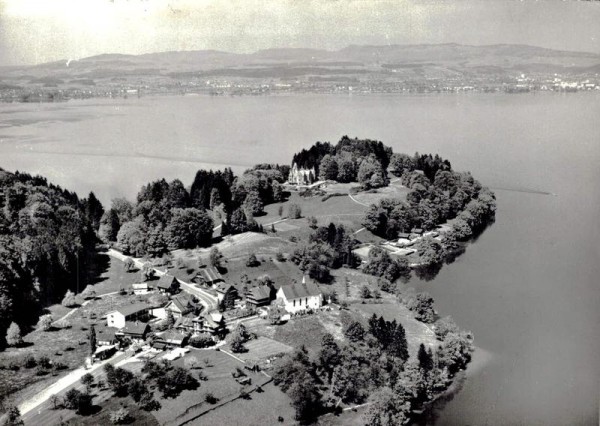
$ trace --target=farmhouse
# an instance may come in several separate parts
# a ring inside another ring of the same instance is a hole
[[[139,295],[147,294],[151,289],[149,287],[147,282],[143,282],[145,283],[136,283],[132,284],[132,287],[134,294]]]
[[[184,293],[173,297],[164,307],[165,312],[170,311],[173,315],[174,318],[180,318],[186,315],[191,312],[196,308],[196,304],[192,300],[192,296]]]
[[[284,305],[285,310],[290,313],[302,312],[311,309],[317,309],[322,306],[322,293],[314,283],[306,282],[304,277],[301,284],[297,284],[285,285],[280,288],[277,293],[277,299],[281,301]]]
[[[173,330],[168,330],[162,333],[157,334],[154,342],[158,344],[163,344],[168,347],[172,347],[176,346],[181,347],[185,345],[189,337],[189,333],[182,333],[181,331]]]
[[[174,325],[174,328],[179,331],[185,333],[190,333],[197,334],[203,332],[203,319],[200,317],[193,318],[187,317],[182,317],[177,319]]]
[[[175,294],[180,291],[180,284],[178,280],[173,276],[168,274],[165,274],[161,276],[156,285],[156,288],[162,293]]]
[[[235,286],[222,282],[217,284],[215,288],[217,295],[218,301],[220,302],[227,298],[231,298],[235,299],[238,298],[238,292]]]
[[[117,341],[115,333],[116,329],[109,328],[105,327],[100,327],[95,330],[96,334],[97,346],[109,346],[115,344]]]
[[[198,273],[195,279],[200,282],[208,286],[213,286],[220,282],[224,281],[222,276],[216,267],[210,266],[201,269]]]
[[[212,334],[210,335],[215,335],[219,334],[223,332],[225,328],[225,323],[223,315],[217,312],[212,312],[204,317],[203,327],[203,331]]]
[[[147,323],[143,322],[135,321],[137,322],[127,322],[123,328],[115,334],[123,338],[128,338],[134,341],[144,341],[148,332],[149,327]]]
[[[246,302],[256,307],[267,305],[271,302],[272,297],[271,296],[272,287],[265,285],[261,285],[250,288],[248,291],[246,298]]]
[[[107,314],[107,327],[121,328],[125,326],[126,322],[136,321],[139,320],[144,321],[148,320],[149,306],[141,303],[127,305]]]

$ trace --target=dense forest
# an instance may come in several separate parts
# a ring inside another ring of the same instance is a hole
[[[94,263],[96,234],[103,212],[102,206],[92,192],[86,199],[79,199],[76,194],[50,184],[43,178],[17,172],[10,173],[0,169],[0,348],[5,345],[4,337],[11,321],[26,329],[35,322],[43,307],[60,299],[68,289],[76,290],[77,285],[83,288],[89,278],[90,265]]]

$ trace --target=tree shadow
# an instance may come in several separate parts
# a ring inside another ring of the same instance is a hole
[[[96,284],[107,280],[107,277],[102,277],[101,275],[108,271],[110,266],[110,257],[106,253],[100,252],[96,252],[91,255],[87,265],[84,278],[87,284]]]

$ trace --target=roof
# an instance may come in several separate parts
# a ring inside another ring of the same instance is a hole
[[[285,285],[280,288],[283,293],[286,299],[290,300],[299,298],[315,296],[321,295],[321,292],[317,286],[311,282],[306,283],[295,284]]]
[[[192,327],[194,326],[195,318],[183,317],[179,317],[176,321],[174,325],[175,328],[180,327]]]
[[[398,236],[398,238],[403,239],[409,239],[410,237],[410,233],[399,233]]]
[[[192,301],[192,296],[186,293],[183,293],[172,298],[171,300],[165,307],[171,303],[177,307],[182,313],[192,309],[197,305]]]
[[[160,277],[156,286],[159,288],[170,289],[174,282],[178,285],[180,284],[179,283],[175,277],[171,275],[167,274],[165,274]]]
[[[237,289],[232,284],[228,284],[224,282],[218,284],[215,289],[218,292],[222,293],[226,293],[232,290],[237,291]]]
[[[98,341],[113,341],[115,338],[115,333],[117,330],[113,328],[98,328],[94,331],[96,331],[96,336]]]
[[[144,303],[133,303],[135,304],[126,305],[119,308],[118,307],[116,311],[120,313],[125,316],[133,315],[134,314],[149,309],[149,306]]]
[[[270,299],[271,289],[269,286],[265,285],[261,285],[250,288],[248,291],[247,298],[250,298],[254,300],[259,300]]]
[[[187,338],[188,335],[185,334],[179,331],[173,330],[169,330],[156,336],[158,341],[160,341],[170,343],[180,343]]]
[[[211,266],[207,266],[209,267],[202,268],[198,273],[202,278],[209,282],[213,282],[218,281],[223,279],[222,276],[217,269],[217,268]]]
[[[148,327],[148,324],[143,322],[126,322],[126,326],[121,329],[121,333],[126,334],[132,334],[136,335],[137,334],[141,335],[145,333]]]
[[[148,283],[146,282],[142,283],[134,283],[132,284],[132,288],[137,289],[144,289],[148,288]]]
[[[423,233],[423,229],[421,228],[413,228],[411,232],[413,233],[417,233],[418,234]]]

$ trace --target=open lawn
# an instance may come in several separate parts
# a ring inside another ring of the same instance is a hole
[[[297,348],[304,345],[311,354],[315,355],[320,348],[322,337],[328,332],[316,314],[301,317],[296,317],[284,324],[275,326],[273,339],[292,347]]]
[[[258,336],[257,338],[249,341],[244,344],[247,351],[242,353],[233,354],[245,361],[252,360],[265,360],[271,357],[288,353],[293,351],[293,347],[287,345],[263,336]],[[232,352],[228,345],[224,349],[230,352]]]
[[[207,393],[211,393],[219,399],[219,404],[238,396],[243,387],[234,380],[231,373],[238,367],[243,368],[244,364],[226,354],[219,351],[209,350],[203,351],[193,350],[183,358],[177,360],[173,363],[184,367],[186,358],[195,357],[202,368],[195,371],[201,372],[207,377],[207,381],[200,381],[200,386],[195,390],[184,390],[176,399],[169,399],[157,398],[162,405],[161,409],[153,413],[158,420],[160,424],[180,424],[184,421],[195,417],[213,408],[211,404],[205,402],[204,397]],[[270,379],[261,373],[255,373],[245,370],[247,375],[253,381],[249,388],[263,384]],[[194,424],[204,424],[201,416]],[[191,373],[196,376],[197,372]]]
[[[411,190],[405,187],[398,181],[387,186],[386,187],[378,188],[372,192],[361,192],[353,194],[353,198],[358,202],[369,205],[379,203],[381,199],[388,198],[406,200],[406,196]]]
[[[189,424],[194,426],[207,425],[233,425],[256,426],[276,425],[280,424],[287,425],[294,425],[298,423],[293,420],[295,414],[294,410],[291,406],[291,402],[288,396],[272,383],[262,386],[263,392],[253,392],[249,400],[238,399],[227,404],[213,411],[207,413]],[[284,420],[283,423],[279,423],[277,419],[280,415]]]
[[[123,407],[127,409],[131,418],[131,425],[150,426],[158,426],[160,423],[154,418],[152,414],[140,409],[132,399],[128,397],[126,398],[113,398],[98,405],[99,411],[95,414],[87,416],[78,416],[69,420],[65,425],[74,426],[85,426],[108,425],[113,424],[110,420],[110,413]]]
[[[439,343],[435,336],[435,334],[429,325],[423,323],[415,319],[412,312],[402,305],[398,303],[386,303],[384,304],[354,304],[350,306],[350,311],[359,313],[366,319],[370,318],[374,312],[378,316],[382,315],[387,320],[391,321],[395,319],[402,324],[405,329],[409,348],[410,357],[416,357],[420,343],[422,343],[433,348],[437,347]]]
[[[140,282],[140,274],[137,270],[130,272],[125,271],[123,262],[110,257],[107,254],[101,253],[97,256],[104,261],[107,267],[95,281],[97,282],[91,286],[98,296],[104,294],[116,292],[121,289],[130,290],[132,284]]]

